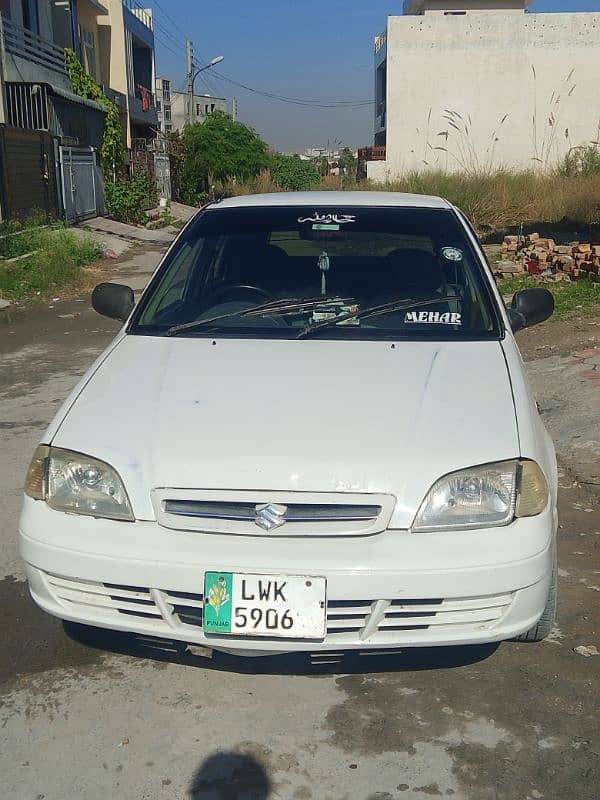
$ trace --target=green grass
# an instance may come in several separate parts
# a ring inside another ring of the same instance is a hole
[[[578,315],[587,316],[598,313],[600,309],[600,283],[595,283],[590,280],[582,280],[571,282],[562,281],[557,283],[535,281],[529,274],[522,276],[499,280],[498,285],[501,292],[504,296],[509,296],[520,290],[527,288],[541,287],[549,289],[554,296],[556,308],[554,318],[563,319]]]
[[[66,286],[77,284],[81,278],[81,267],[93,262],[101,256],[101,247],[90,237],[81,238],[62,225],[43,227],[36,226],[36,220],[29,220],[16,235],[0,239],[0,295],[10,300],[18,300],[49,292],[55,292]],[[20,229],[14,224],[0,228],[0,236]],[[15,261],[6,261],[17,256],[27,256]]]

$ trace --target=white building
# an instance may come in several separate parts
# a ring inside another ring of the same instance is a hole
[[[172,80],[159,75],[156,79],[156,92],[159,126],[164,133],[182,130],[187,123],[188,109],[188,93],[174,90]],[[193,97],[192,110],[192,124],[203,122],[207,116],[216,111],[228,112],[228,104],[226,99],[209,95],[195,93]]]
[[[387,180],[409,170],[441,169],[455,171],[486,171],[497,168],[523,169],[554,166],[572,148],[598,141],[600,121],[600,35],[600,13],[528,14],[529,0],[404,0],[404,15],[389,17],[385,33],[375,39],[375,158],[386,159],[367,163],[367,174],[375,180]]]

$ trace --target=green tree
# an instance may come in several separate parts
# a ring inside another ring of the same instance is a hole
[[[274,181],[282,188],[293,191],[302,191],[311,189],[315,184],[319,182],[320,176],[314,167],[309,161],[305,161],[296,155],[284,155],[280,154],[275,157],[273,166],[271,172]]]
[[[186,151],[181,176],[181,189],[184,199],[189,202],[195,202],[207,192],[209,176],[218,181],[225,181],[233,178],[243,181],[254,177],[261,171],[271,166],[272,158],[268,152],[267,145],[254,130],[240,122],[236,122],[227,114],[218,111],[211,114],[203,123],[190,126],[184,129],[183,137]]]
[[[345,175],[352,174],[356,169],[356,160],[352,150],[348,147],[344,147],[340,150],[338,164],[339,167]]]

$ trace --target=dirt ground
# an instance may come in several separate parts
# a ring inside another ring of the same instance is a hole
[[[600,346],[600,307],[597,314],[583,317],[576,317],[566,320],[553,320],[549,323],[519,332],[517,340],[525,362],[551,355],[569,356],[576,352]]]
[[[519,334],[519,342],[549,426],[556,426],[560,460],[560,600],[558,624],[548,640],[538,645],[510,642],[485,647],[409,650],[393,655],[338,657],[247,659],[218,655],[212,660],[192,656],[177,644],[64,625],[39,611],[30,600],[14,542],[24,471],[37,440],[68,390],[113,336],[119,324],[93,314],[87,296],[38,306],[0,321],[0,600],[0,797],[15,800],[100,800],[184,800],[428,800],[433,797],[475,800],[598,800],[600,781],[600,656],[583,657],[574,648],[600,645],[600,494],[596,485],[579,480],[579,450],[569,450],[569,437],[593,438],[599,427],[594,402],[598,388],[582,373],[595,371],[573,355],[596,349],[600,328],[596,319],[555,322]],[[576,386],[577,400],[562,398],[563,375]],[[561,422],[571,409],[578,431]],[[584,432],[595,418],[596,431]]]

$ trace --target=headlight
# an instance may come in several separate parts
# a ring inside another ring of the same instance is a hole
[[[25,491],[32,498],[45,500],[50,507],[56,510],[118,520],[130,521],[134,519],[129,500],[122,481],[116,471],[106,463],[79,453],[52,447],[40,446],[36,450],[27,475]]]
[[[509,524],[516,517],[536,516],[546,508],[549,497],[548,488],[542,471],[535,462],[514,460],[479,466],[449,474],[435,483],[425,498],[417,514],[412,529],[417,532],[495,527]]]

